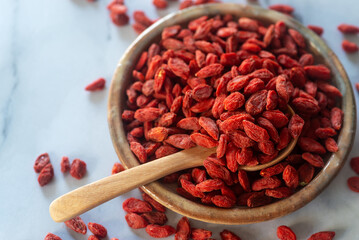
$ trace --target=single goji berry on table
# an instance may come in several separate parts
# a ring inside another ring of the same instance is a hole
[[[88,238],[88,240],[100,240],[97,236],[93,235],[90,235]]]
[[[176,232],[176,230],[172,227],[168,225],[166,225],[162,226],[154,224],[150,224],[146,226],[146,231],[151,237],[158,238],[164,238],[170,236]]]
[[[62,240],[60,237],[54,234],[50,233],[49,233],[45,236],[44,240]]]
[[[346,24],[341,24],[338,26],[338,30],[342,32],[342,33],[349,34],[354,34],[359,33],[359,27],[354,25]]]
[[[145,218],[148,222],[149,224],[153,224],[164,225],[167,221],[167,216],[162,212],[150,212],[148,213],[143,213],[141,216]]]
[[[208,230],[196,228],[192,228],[191,231],[191,236],[190,238],[194,240],[201,240],[210,238],[212,236],[212,232]]]
[[[356,43],[348,41],[349,40],[343,40],[342,42],[342,46],[343,50],[344,50],[348,53],[353,53],[358,51],[359,49],[358,45]]]
[[[54,175],[54,171],[51,163],[48,163],[41,171],[38,177],[38,181],[41,187],[47,184],[53,179]]]
[[[309,240],[332,240],[334,238],[335,234],[335,232],[331,231],[322,231],[324,232],[319,232],[312,235],[307,239]]]
[[[359,177],[355,176],[354,177],[350,177],[347,181],[348,186],[352,191],[357,192],[359,193]]]
[[[85,235],[87,231],[87,229],[86,225],[83,221],[79,216],[78,216],[74,218],[66,221],[64,222],[67,227],[78,233],[84,234]]]
[[[134,198],[128,198],[123,202],[122,206],[125,211],[131,213],[140,213],[151,212],[152,210],[152,208],[150,204],[144,201]]]
[[[86,169],[86,163],[83,161],[79,159],[74,159],[72,162],[71,166],[70,171],[71,176],[77,179],[81,179],[85,175],[87,170]]]
[[[96,236],[100,238],[105,238],[107,235],[107,230],[103,225],[96,223],[89,222],[88,225],[88,229]]]
[[[36,173],[40,173],[43,168],[48,164],[50,163],[50,158],[48,154],[49,153],[44,153],[40,155],[36,158],[34,165],[34,169]]]
[[[105,86],[106,81],[105,80],[104,78],[100,78],[96,80],[85,87],[85,90],[88,91],[93,91],[102,90]]]
[[[322,27],[314,25],[307,25],[307,27],[318,35],[320,36],[322,35],[324,31]]]
[[[166,210],[166,208],[162,205],[152,198],[147,194],[146,193],[142,193],[142,196],[143,200],[151,204],[153,208],[160,212],[165,212]]]
[[[128,213],[127,215],[126,213],[125,219],[129,227],[136,229],[145,228],[148,224],[147,220],[143,217],[142,216],[135,213]]]
[[[281,240],[295,240],[297,239],[295,233],[287,226],[282,225],[277,228],[277,237]]]

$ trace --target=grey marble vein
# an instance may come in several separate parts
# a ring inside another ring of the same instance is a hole
[[[12,85],[10,90],[9,95],[4,104],[3,111],[3,124],[1,128],[0,151],[1,150],[8,135],[10,124],[12,117],[12,113],[11,109],[12,105],[13,97],[16,90],[19,82],[18,69],[18,60],[17,39],[18,41],[17,34],[18,25],[17,27],[18,20],[19,6],[19,0],[13,0],[13,14],[12,25],[13,23],[11,34],[11,61],[10,59],[11,75],[12,79],[11,80]]]

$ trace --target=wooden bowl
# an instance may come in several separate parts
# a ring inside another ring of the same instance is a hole
[[[161,31],[166,27],[178,24],[184,24],[195,18],[205,15],[212,16],[218,14],[231,14],[238,17],[245,16],[263,21],[268,23],[283,20],[288,26],[300,32],[307,40],[309,50],[316,56],[316,63],[321,62],[330,67],[333,76],[332,80],[334,84],[343,93],[343,98],[339,104],[344,113],[343,127],[338,137],[339,151],[328,156],[328,162],[316,177],[306,186],[288,198],[276,202],[265,206],[253,208],[242,208],[222,209],[217,207],[207,206],[191,201],[177,194],[175,189],[158,181],[142,187],[143,190],[156,200],[168,208],[187,217],[207,222],[225,224],[246,224],[269,220],[286,215],[302,207],[316,197],[330,182],[334,178],[345,162],[353,143],[356,126],[356,108],[351,85],[347,75],[341,63],[333,52],[321,38],[292,18],[274,11],[264,9],[260,7],[227,3],[202,5],[175,12],[162,18],[141,34],[129,47],[124,54],[115,71],[111,85],[108,106],[108,117],[109,127],[114,147],[121,162],[127,169],[139,164],[129,147],[123,125],[121,115],[126,103],[126,96],[125,92],[130,83],[134,66],[143,50],[147,49],[151,43],[160,39]],[[155,172],[161,169],[154,169]]]

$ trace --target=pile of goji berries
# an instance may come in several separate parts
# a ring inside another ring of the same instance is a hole
[[[338,148],[335,138],[342,125],[343,113],[336,105],[342,95],[338,89],[330,83],[331,75],[330,69],[323,65],[314,65],[313,55],[306,51],[306,42],[302,35],[294,29],[288,29],[282,20],[266,27],[256,20],[244,17],[235,20],[231,15],[210,17],[204,16],[189,22],[187,29],[177,25],[163,29],[161,43],[154,43],[142,53],[133,71],[133,83],[127,90],[127,108],[122,115],[131,149],[141,163],[165,156],[197,145],[208,148],[217,147],[217,152],[204,160],[204,168],[195,168],[165,177],[163,182],[178,182],[178,193],[185,197],[204,204],[227,208],[242,205],[253,207],[264,205],[289,196],[301,187],[305,186],[325,164],[322,157],[328,152],[337,152]],[[257,172],[250,172],[240,169],[240,166],[252,166],[266,163],[272,160],[288,145],[292,138],[298,138],[298,145],[285,161]],[[291,106],[297,114],[291,116],[287,111],[287,105]]]

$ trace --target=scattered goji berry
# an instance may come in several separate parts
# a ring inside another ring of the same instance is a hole
[[[89,222],[88,225],[88,229],[97,237],[101,238],[105,238],[107,235],[107,230],[103,225],[96,223]]]
[[[104,78],[100,78],[96,80],[85,87],[85,90],[88,91],[95,91],[104,89],[105,85],[106,82]]]
[[[277,228],[277,237],[281,240],[295,240],[297,239],[295,233],[287,226],[282,225]]]
[[[356,176],[348,178],[347,182],[348,186],[352,191],[357,192],[359,193],[359,177]]]
[[[166,225],[162,226],[154,224],[150,224],[146,226],[146,231],[151,237],[158,238],[164,238],[170,236],[176,232],[176,230],[172,227],[168,225]]]
[[[86,224],[83,221],[79,216],[78,216],[74,218],[66,221],[64,222],[67,227],[78,233],[80,233],[84,235],[86,234],[87,230]]]
[[[74,159],[72,162],[71,166],[70,171],[71,176],[77,179],[81,179],[86,173],[86,163],[83,161],[79,159]]]
[[[48,154],[49,153],[44,153],[40,155],[36,158],[34,165],[34,169],[36,173],[40,173],[43,168],[48,164],[50,163],[50,158]]]
[[[309,240],[332,240],[334,238],[335,234],[335,232],[331,231],[322,231],[324,232],[319,232],[312,235],[307,239]]]
[[[49,233],[45,236],[44,240],[62,240],[60,237],[54,234],[50,233]]]
[[[54,171],[51,163],[48,163],[41,171],[38,177],[38,181],[41,187],[46,185],[47,184],[53,179],[54,175]]]

